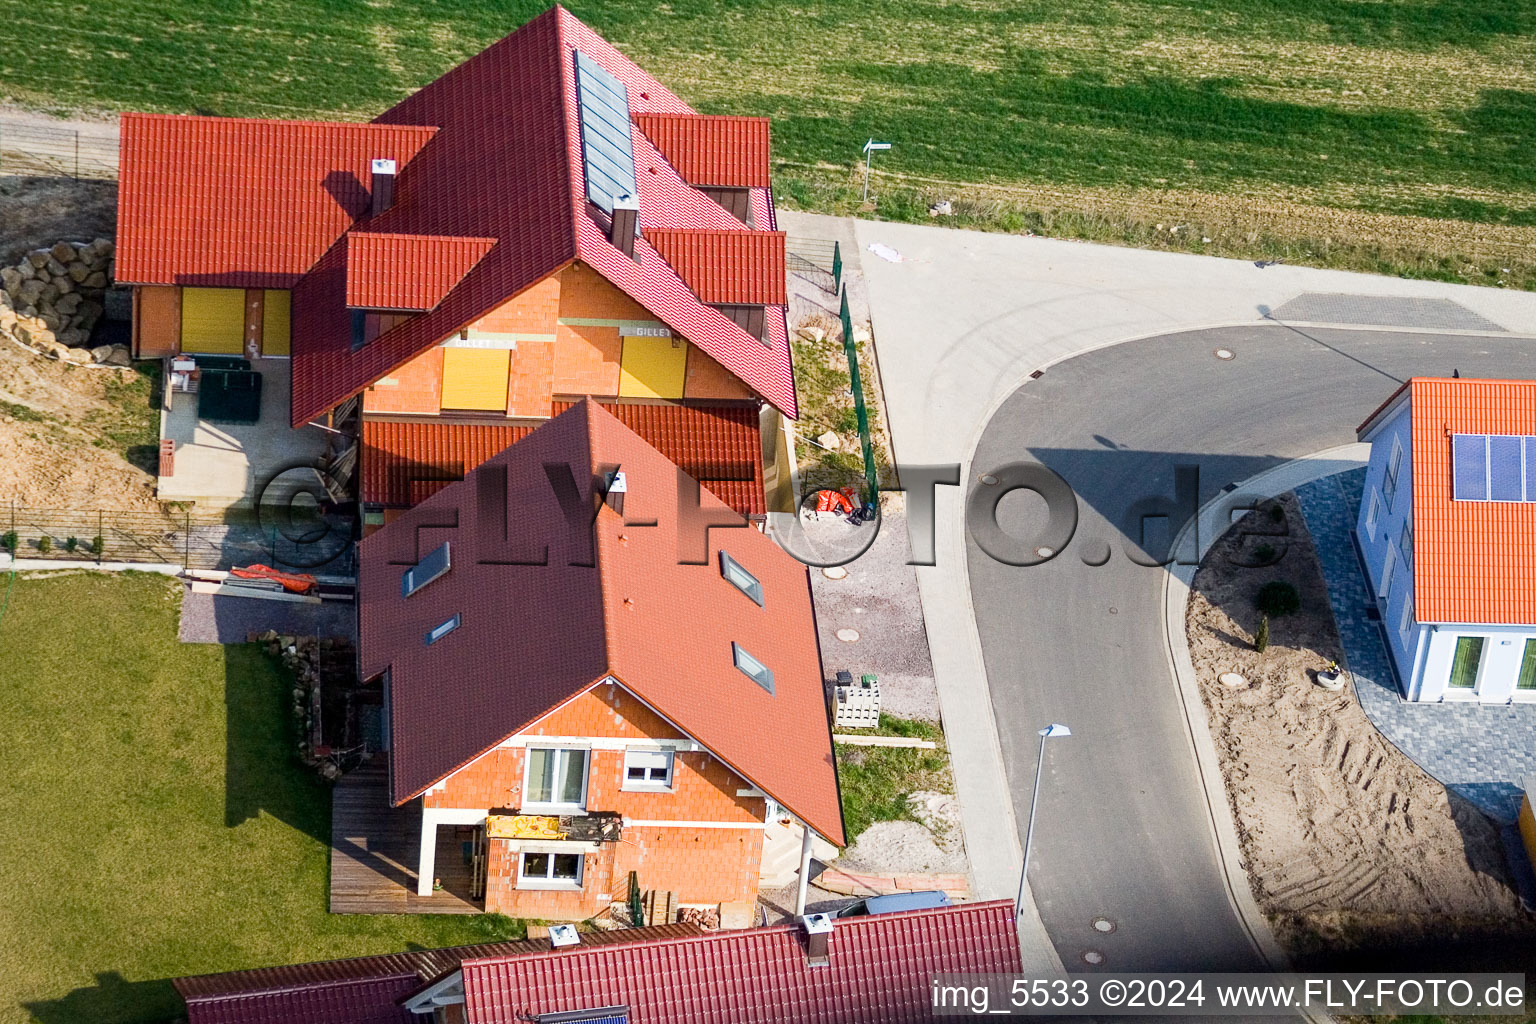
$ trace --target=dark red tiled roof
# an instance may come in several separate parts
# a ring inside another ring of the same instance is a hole
[[[758,416],[753,406],[691,406],[607,403],[604,407],[731,508],[746,516],[766,513]],[[403,419],[365,419],[362,438],[362,501],[393,507],[409,507],[440,489],[431,482],[454,481],[530,433],[535,425]],[[568,408],[570,403],[555,402],[556,415]]]
[[[437,131],[431,126],[259,120],[129,113],[122,115],[116,273],[118,283],[290,288],[369,207],[370,161],[388,157],[404,169]]]
[[[785,234],[777,231],[698,231],[651,229],[646,231],[646,238],[690,287],[703,303],[719,304],[785,305],[786,300]]]
[[[189,1024],[420,1024],[420,1019],[401,1008],[396,1002],[429,981],[458,968],[464,960],[523,955],[549,951],[548,941],[513,941],[417,951],[173,979],[172,984],[187,1005]],[[681,923],[635,929],[580,933],[581,946],[642,941],[673,940],[701,933],[695,925]]]
[[[766,346],[700,300],[642,238],[635,246],[636,261],[610,244],[585,201],[573,53],[578,48],[626,84],[634,111],[691,114],[689,107],[561,7],[554,7],[381,115],[378,124],[431,124],[440,128],[437,137],[398,178],[393,207],[369,223],[370,230],[408,234],[496,238],[498,243],[433,310],[407,320],[354,353],[345,306],[345,259],[333,248],[294,291],[292,423],[300,425],[357,392],[472,321],[574,261],[582,260],[792,418],[797,412],[787,335]],[[740,229],[738,220],[681,179],[641,132],[632,134],[643,224],[647,228]]]
[[[634,115],[634,121],[656,148],[688,183],[696,186],[769,188],[770,122],[768,118],[688,114],[642,113]]]
[[[349,307],[370,309],[424,311],[434,308],[484,256],[496,243],[496,239],[352,232],[346,238],[346,303]]]
[[[807,571],[766,535],[747,525],[706,531],[679,527],[679,472],[672,462],[596,403],[587,401],[567,411],[360,542],[359,596],[362,670],[367,678],[391,671],[392,795],[401,804],[610,675],[738,774],[836,844],[844,837]],[[570,530],[548,473],[567,466],[582,504],[594,501],[595,476],[606,467],[622,467],[628,483],[623,517],[604,505],[590,530]],[[408,599],[400,595],[402,573],[445,541],[452,543],[452,570]],[[720,576],[718,557],[722,548],[759,579],[767,602],[762,608]],[[776,676],[772,694],[733,667],[733,640],[764,661]],[[423,642],[427,631],[460,614],[460,626],[430,647]],[[729,512],[722,502],[701,489],[701,512],[716,517]],[[702,543],[704,564],[680,564]]]
[[[829,938],[830,962],[824,966],[809,966],[801,929],[795,925],[711,933],[691,938],[507,958],[467,959],[462,968],[469,1024],[517,1024],[539,1014],[625,1005],[630,1024],[895,1024],[933,1020],[931,983],[935,974],[1018,973],[1021,961],[1011,901],[998,901],[930,910],[838,919]]]

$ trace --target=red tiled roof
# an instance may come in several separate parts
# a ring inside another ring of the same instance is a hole
[[[941,973],[1017,973],[1022,967],[1011,902],[1000,901],[929,910],[838,919],[829,938],[830,963],[810,967],[798,925],[710,933],[692,938],[516,957],[464,961],[463,974],[468,1024],[516,1024],[538,1014],[626,1005],[630,1024],[877,1024],[933,1020],[931,977]]]
[[[434,134],[437,128],[405,125],[258,120],[128,113],[122,116],[116,272],[118,283],[290,288],[369,207],[370,161],[388,157],[404,169]]]
[[[690,287],[703,303],[720,304],[784,305],[786,300],[785,234],[777,231],[699,231],[648,229],[645,237]]]
[[[493,943],[266,968],[174,979],[172,984],[187,1005],[189,1024],[420,1024],[420,1020],[396,1002],[429,981],[458,968],[464,960],[525,955],[548,951],[548,942],[528,940]],[[579,933],[582,946],[643,941],[676,940],[701,933],[695,925],[678,923],[644,928]]]
[[[770,122],[768,118],[687,114],[641,113],[634,115],[634,121],[656,148],[688,183],[697,186],[769,188]]]
[[[844,839],[816,633],[805,567],[752,527],[707,530],[705,564],[679,564],[701,531],[679,528],[678,469],[597,403],[587,401],[554,419],[361,542],[359,581],[362,666],[365,678],[391,671],[392,794],[400,804],[610,675],[740,775],[836,844]],[[599,467],[622,466],[628,483],[624,516],[600,508],[592,532],[568,530],[547,467],[569,466],[581,502],[591,502]],[[409,598],[400,597],[401,573],[446,540],[455,545],[450,573]],[[765,594],[765,608],[737,592],[719,573],[717,556],[722,547],[759,579]],[[775,674],[775,693],[768,693],[732,665],[733,640],[768,664]],[[461,626],[431,647],[422,641],[428,630],[459,614]],[[702,489],[698,498],[705,515],[726,513],[724,504]]]
[[[765,345],[699,299],[642,238],[634,247],[638,262],[611,245],[585,201],[573,53],[578,48],[626,84],[634,111],[690,114],[689,107],[561,7],[554,7],[380,116],[378,124],[434,124],[440,133],[396,181],[394,205],[368,225],[374,230],[409,234],[496,238],[499,242],[432,311],[408,319],[354,353],[345,308],[345,259],[333,248],[298,286],[294,297],[292,418],[297,426],[351,396],[482,315],[578,259],[587,264],[789,416],[797,415],[787,333]],[[740,229],[736,219],[681,178],[640,132],[632,133],[644,228]]]
[[[346,303],[349,307],[370,309],[424,311],[432,309],[496,244],[496,239],[353,232],[346,237]]]
[[[749,406],[691,406],[605,403],[606,409],[735,511],[746,516],[766,513],[760,439],[756,410]],[[466,473],[530,433],[535,425],[455,422],[432,419],[364,420],[362,439],[362,501],[406,508],[436,492],[441,482],[461,479]],[[555,402],[556,415],[569,408],[569,403]]]
[[[1458,433],[1536,436],[1536,381],[1417,378],[1410,382],[1412,429],[1413,566],[1416,621],[1432,623],[1534,624],[1536,615],[1536,502],[1463,501],[1452,500],[1451,436]]]

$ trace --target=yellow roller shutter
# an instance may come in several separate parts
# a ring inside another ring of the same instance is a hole
[[[510,351],[503,349],[484,349],[449,347],[444,349],[441,408],[445,410],[506,410],[507,404]]]
[[[290,354],[290,313],[291,293],[286,290],[269,289],[264,291],[263,308],[262,351],[265,356],[286,356]]]
[[[647,337],[623,337],[619,391],[620,397],[636,397],[678,399],[683,397],[686,369],[687,343],[679,339]]]
[[[244,338],[244,289],[184,287],[182,291],[181,351],[193,353],[242,354]]]

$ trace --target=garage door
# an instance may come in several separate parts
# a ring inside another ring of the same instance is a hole
[[[290,352],[290,291],[269,289],[264,291],[263,302],[262,354],[268,356],[287,356]]]
[[[682,399],[686,369],[687,343],[680,339],[645,337],[623,337],[619,396],[627,397]]]
[[[243,350],[245,289],[184,287],[182,291],[181,351],[191,353],[241,354]]]
[[[449,347],[444,349],[441,408],[445,410],[469,410],[506,411],[508,398],[509,351],[505,349],[485,349]]]

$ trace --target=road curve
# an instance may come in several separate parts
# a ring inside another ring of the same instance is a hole
[[[1254,325],[1170,334],[1091,352],[1057,364],[1008,398],[988,423],[975,453],[973,478],[1017,461],[1040,461],[1065,478],[1078,495],[1079,523],[1071,543],[1043,566],[1001,565],[968,539],[967,556],[975,613],[1011,793],[1021,829],[1029,816],[1040,727],[1055,720],[1071,726],[1073,737],[1049,742],[1031,858],[1030,883],[1046,930],[1068,970],[1261,970],[1264,966],[1229,902],[1187,727],[1168,660],[1160,597],[1165,570],[1134,563],[1124,549],[1126,511],[1142,498],[1174,498],[1174,465],[1198,465],[1200,503],[1229,485],[1289,459],[1354,440],[1354,430],[1402,381],[1418,374],[1536,378],[1536,345],[1525,339]],[[1042,501],[1015,491],[999,507],[1000,525],[1021,538],[1037,537],[1045,522]],[[1113,922],[1112,932],[1094,928],[1098,917]]]

